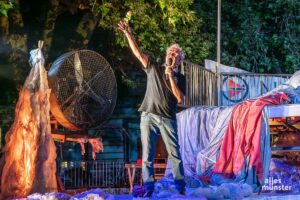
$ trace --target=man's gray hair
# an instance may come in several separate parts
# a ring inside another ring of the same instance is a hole
[[[175,48],[179,50],[180,52],[180,61],[183,61],[185,57],[184,53],[182,49],[179,45],[180,44],[175,43],[175,44],[170,45],[167,49],[166,53],[168,54],[168,53],[171,48]]]

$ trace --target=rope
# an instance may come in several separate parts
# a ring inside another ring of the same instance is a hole
[[[39,40],[38,43],[38,49],[41,50],[43,46],[44,42],[45,41]]]

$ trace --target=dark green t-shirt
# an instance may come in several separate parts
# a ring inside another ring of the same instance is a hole
[[[172,119],[176,119],[177,99],[173,94],[171,88],[170,81],[166,79],[165,71],[165,67],[156,63],[149,61],[146,68],[143,68],[147,75],[147,87],[144,99],[141,106],[140,105],[139,111],[142,112],[142,111],[152,113],[164,117]],[[185,94],[185,77],[179,73],[174,73],[175,80],[177,78],[177,85],[183,94]]]

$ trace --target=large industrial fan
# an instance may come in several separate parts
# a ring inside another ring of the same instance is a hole
[[[49,86],[52,90],[50,98],[51,108],[51,112],[59,123],[70,130],[93,129],[101,126],[111,115],[115,106],[117,97],[117,86],[115,77],[112,69],[106,59],[96,52],[88,50],[81,50],[64,54],[54,61],[48,73]]]

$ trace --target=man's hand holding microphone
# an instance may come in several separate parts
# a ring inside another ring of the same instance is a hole
[[[168,57],[166,61],[166,68],[165,70],[166,80],[170,80],[169,79],[174,77],[173,66],[174,68],[174,59],[172,57]]]

